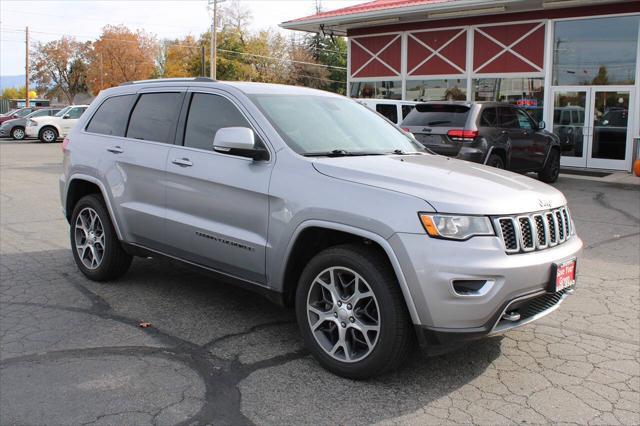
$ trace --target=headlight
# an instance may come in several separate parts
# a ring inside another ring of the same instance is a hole
[[[491,236],[496,234],[488,217],[480,216],[472,216],[456,215],[419,213],[421,221],[428,234],[432,237],[457,240],[465,240],[475,236]]]
[[[29,119],[27,122],[27,126],[37,126],[37,122],[33,120]]]

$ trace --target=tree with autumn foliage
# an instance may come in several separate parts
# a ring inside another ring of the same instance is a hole
[[[116,86],[127,81],[138,80],[150,78],[154,75],[158,46],[154,37],[141,30],[133,31],[122,25],[114,26],[108,25],[103,28],[101,36],[93,43],[89,58],[89,68],[87,78],[88,84],[94,94],[105,88]]]
[[[87,58],[90,52],[91,42],[78,42],[72,37],[66,37],[46,43],[37,43],[31,57],[31,68],[33,72],[30,79],[35,85],[37,90],[44,93],[49,97],[63,95],[71,104],[76,94],[86,92]]]

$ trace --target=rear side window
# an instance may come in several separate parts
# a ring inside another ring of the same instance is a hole
[[[212,151],[214,138],[216,133],[220,128],[231,127],[252,127],[231,101],[219,95],[205,94],[195,93],[192,98],[186,125],[185,129],[184,146]]]
[[[470,107],[464,105],[448,104],[418,104],[409,114],[402,123],[403,126],[416,126],[439,127],[464,127],[466,123],[470,109]]]
[[[397,109],[396,105],[384,104],[377,104],[376,107],[376,111],[394,123],[398,123]]]
[[[414,106],[410,105],[402,105],[402,118],[405,119],[410,112],[414,109]]]
[[[166,143],[172,143],[174,138],[174,130],[178,117],[183,96],[183,93],[174,92],[176,93],[152,93],[142,94],[132,112],[126,136],[131,138]]]
[[[93,133],[117,136],[124,136],[130,111],[131,103],[136,95],[125,95],[110,98],[103,102],[93,116],[86,130]]]
[[[50,115],[50,112],[47,110],[37,110],[30,115],[30,118],[37,117],[46,116]]]
[[[511,108],[508,108],[500,108],[500,123],[502,128],[520,128],[518,116],[515,109]]]
[[[498,125],[497,111],[496,108],[486,108],[482,113],[480,122],[480,126],[487,127],[497,127]]]

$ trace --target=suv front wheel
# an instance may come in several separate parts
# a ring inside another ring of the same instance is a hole
[[[115,279],[123,275],[128,269],[132,261],[132,256],[125,252],[120,244],[101,195],[93,194],[84,197],[76,204],[72,216],[70,230],[70,240],[74,259],[78,267],[87,278],[96,281],[105,281]]]
[[[320,364],[335,374],[352,379],[363,379],[395,369],[403,362],[411,351],[414,339],[411,323],[397,279],[386,258],[378,251],[365,246],[353,245],[344,245],[327,249],[316,255],[308,264],[301,275],[296,294],[296,313],[299,326],[307,347]]]

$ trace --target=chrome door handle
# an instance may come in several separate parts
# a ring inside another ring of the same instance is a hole
[[[113,146],[108,148],[107,147],[107,152],[108,151],[115,154],[119,154],[124,152],[124,150],[119,146]]]
[[[171,162],[174,164],[183,167],[189,167],[193,166],[193,163],[187,158],[183,158],[181,159],[175,159]]]

